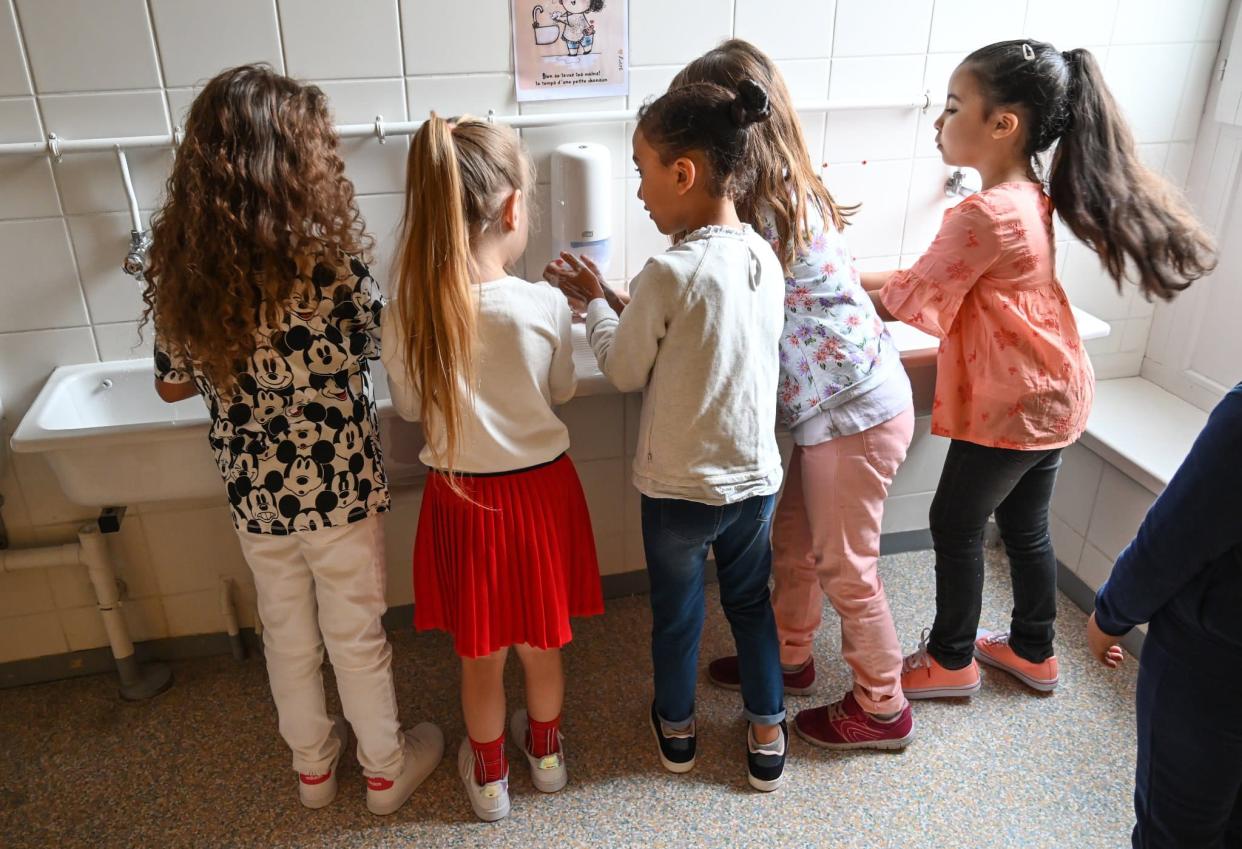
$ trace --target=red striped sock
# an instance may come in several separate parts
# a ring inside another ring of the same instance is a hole
[[[541,722],[528,717],[527,745],[528,751],[535,757],[540,758],[560,752],[559,737],[559,729],[562,717],[558,716],[548,722]]]
[[[475,780],[481,785],[500,780],[508,774],[508,764],[504,749],[505,737],[503,732],[496,740],[486,743],[481,743],[470,737],[470,744],[475,757],[474,770]]]

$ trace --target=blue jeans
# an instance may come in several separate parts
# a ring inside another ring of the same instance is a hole
[[[776,495],[755,496],[730,505],[714,506],[686,500],[641,498],[643,538],[651,589],[653,658],[656,712],[673,728],[686,728],[693,718],[699,647],[705,612],[705,564],[709,545],[715,554],[722,607],[731,627],[737,650],[745,717],[755,724],[776,724],[785,718],[778,640],[768,585],[771,568],[770,530]]]
[[[1242,686],[1236,673],[1242,663],[1241,655],[1225,648],[1198,625],[1165,609],[1152,620],[1142,649],[1136,697],[1137,717],[1137,753],[1135,795],[1136,825],[1131,836],[1134,849],[1225,849],[1242,846]]]

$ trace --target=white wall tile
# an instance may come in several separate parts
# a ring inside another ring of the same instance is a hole
[[[1119,5],[1111,40],[1114,45],[1167,43],[1192,41],[1196,39],[1204,7],[1204,0],[1125,0]]]
[[[1090,45],[1109,43],[1117,12],[1118,0],[1032,0],[1028,5],[1024,34],[1030,38],[1051,43],[1062,51]]]
[[[5,618],[25,614],[55,610],[55,602],[48,579],[47,570],[41,569],[31,569],[0,573],[0,622]]]
[[[1184,90],[1181,96],[1171,138],[1177,140],[1193,140],[1197,134],[1214,68],[1218,45],[1214,42],[1195,44],[1186,78]]]
[[[60,215],[60,207],[49,159],[43,156],[15,157],[0,158],[0,184],[5,188],[0,193],[0,219],[52,216]],[[34,99],[26,98],[0,99],[0,143],[39,141],[43,139]]]
[[[160,91],[44,96],[40,98],[46,129],[66,138],[119,137],[133,135],[154,135],[170,133],[165,97]],[[66,214],[78,214],[125,210],[128,206],[115,155],[101,154],[70,154],[54,166]],[[127,157],[139,203],[145,209],[158,207],[173,156],[170,150],[148,149],[128,152]]]
[[[0,395],[3,399],[6,414],[13,426],[18,422],[53,369],[59,365],[97,361],[94,343],[88,328],[0,334]]]
[[[947,197],[943,186],[955,169],[946,165],[939,159],[919,159],[914,161],[911,176],[910,190],[901,249],[904,254],[921,254],[928,248],[938,232],[946,210],[956,205],[961,199]]]
[[[220,609],[218,588],[214,586],[209,589],[186,593],[164,596],[162,600],[167,626],[167,635],[172,637],[221,632],[225,628]]]
[[[368,231],[375,239],[374,256],[369,267],[375,280],[379,282],[388,291],[392,283],[391,276],[391,263],[398,247],[400,221],[403,213],[404,194],[383,194],[358,197],[358,204]]]
[[[925,114],[933,121],[939,114],[947,97],[949,80],[969,51],[961,50],[944,53],[931,53],[927,55],[923,78],[924,88],[929,94],[932,105]]]
[[[896,533],[927,529],[929,512],[934,492],[921,492],[904,495],[890,496],[885,503],[885,510],[880,530],[883,534]]]
[[[121,270],[121,265],[130,244],[131,223],[128,213],[109,213],[87,216],[71,216],[67,219],[92,323],[111,323],[138,320],[143,308],[142,295],[143,284]],[[144,213],[144,221],[149,221],[149,213]]]
[[[682,0],[672,3],[662,0],[630,0],[629,34],[630,38],[630,61],[634,66],[685,63],[732,36],[733,0]]]
[[[1081,243],[1074,241],[1067,244],[1065,266],[1062,275],[1062,283],[1072,303],[1104,321],[1127,318],[1132,290],[1128,289],[1118,292],[1116,285],[1103,268],[1097,255]]]
[[[737,0],[735,14],[735,36],[753,43],[770,56],[777,59],[821,57],[829,53],[833,40],[835,0]]]
[[[625,248],[625,276],[628,281],[639,273],[650,257],[665,252],[671,244],[668,236],[661,234],[637,197],[639,179],[628,179],[626,183],[627,190],[625,194],[626,212],[626,228],[627,238]]]
[[[630,69],[630,89],[628,97],[628,108],[636,109],[644,104],[647,100],[656,98],[665,93],[673,78],[681,69],[681,65],[668,65],[664,66],[640,67]]]
[[[1084,544],[1076,572],[1092,592],[1098,590],[1109,577],[1113,566],[1113,561],[1097,548],[1089,542]]]
[[[404,42],[405,72],[410,75],[433,74],[506,72],[512,70],[512,48],[509,4],[501,2],[432,4],[421,0],[400,0],[401,23]]]
[[[881,110],[853,110],[827,113],[824,150],[824,160],[831,163],[860,162],[864,160],[909,158],[913,155],[919,112],[908,109],[885,109]]]
[[[1172,140],[1186,79],[1195,47],[1188,43],[1156,46],[1111,46],[1105,68],[1107,83],[1129,123],[1136,139],[1139,143],[1162,142]]]
[[[922,54],[906,56],[873,56],[858,58],[833,59],[828,97],[831,99],[847,101],[893,101],[914,100],[923,93],[922,82],[926,58]]]
[[[912,160],[893,160],[888,161],[869,161],[866,165],[850,163],[831,165],[825,174],[835,198],[844,205],[861,203],[862,207],[849,231],[850,245],[856,257],[885,256],[900,253],[906,206],[906,201],[910,188]]]
[[[23,659],[63,653],[69,650],[57,612],[45,612],[0,619],[0,663]]]
[[[1098,455],[1083,446],[1076,444],[1065,449],[1062,454],[1062,464],[1058,474],[1052,500],[1052,511],[1064,521],[1074,531],[1081,535],[1086,534],[1103,470],[1104,462]]]
[[[424,120],[432,110],[445,117],[467,114],[484,118],[490,109],[499,115],[518,114],[513,77],[510,73],[462,76],[430,76],[410,77],[406,79],[408,114],[411,120]]]
[[[93,329],[101,361],[137,359],[146,359],[152,357],[153,332],[149,324],[140,336],[138,322],[122,322],[113,324],[94,324]]]
[[[281,31],[289,74],[298,78],[329,79],[399,76],[403,74],[400,40],[401,27],[395,0],[352,0],[348,4],[332,0],[278,0]]]
[[[1229,7],[1229,0],[1206,0],[1196,36],[1196,40],[1217,42],[1221,40],[1224,26]]]
[[[1142,521],[1155,498],[1151,492],[1112,466],[1105,464],[1086,536],[1087,540],[1111,560],[1116,558],[1134,537]]]
[[[37,89],[40,93],[112,90],[156,87],[160,85],[154,42],[144,0],[17,0],[17,9]]]
[[[71,652],[110,645],[98,608],[92,605],[60,611],[59,617]],[[163,606],[159,599],[151,598],[134,601],[124,601],[120,606],[120,612],[127,626],[130,638],[136,642],[166,637],[168,633]],[[217,630],[225,630],[222,624]]]
[[[837,0],[836,25],[832,52],[834,57],[910,54],[924,54],[928,49],[933,3],[929,0]]]
[[[1150,317],[1146,318],[1134,318],[1126,320],[1123,324],[1119,351],[1124,352],[1141,352],[1145,350],[1151,323]],[[1141,301],[1141,297],[1135,299]]]
[[[622,458],[574,462],[591,509],[591,524],[597,540],[621,534],[623,528],[624,496],[626,492],[629,473],[629,463]]]
[[[143,521],[152,567],[162,596],[217,588],[220,575],[246,572],[246,567],[229,513],[229,508],[222,506],[208,509],[177,510],[143,514]]]
[[[1107,380],[1138,376],[1141,371],[1144,355],[1144,351],[1134,351],[1099,355],[1091,354],[1091,360],[1094,372],[1097,380]]]
[[[353,181],[357,194],[373,194],[404,191],[408,136],[389,137],[382,145],[375,136],[341,140],[340,149],[346,164],[346,176]],[[333,119],[337,124],[370,123],[379,115],[386,121],[404,121],[406,117],[406,96],[403,81],[398,78],[385,80],[322,82],[317,84],[330,97]]]
[[[937,0],[933,13],[929,48],[931,52],[968,51],[996,42],[1022,37],[1027,8],[1027,0]]]
[[[621,457],[624,443],[624,420],[623,395],[609,394],[577,398],[559,408],[558,415],[569,430],[571,447],[570,453],[575,463]]]
[[[1070,528],[1068,524],[1054,514],[1050,519],[1049,528],[1056,558],[1072,571],[1077,572],[1084,543],[1083,537]]]
[[[197,0],[150,0],[150,4],[166,86],[189,86],[206,81],[226,68],[256,62],[265,62],[283,74],[284,68],[275,0],[214,0],[210,4]]]
[[[522,130],[522,138],[535,164],[539,183],[550,182],[550,156],[557,146],[568,143],[591,142],[606,145],[611,152],[612,174],[615,179],[624,178],[631,169],[626,133],[626,124],[618,122],[606,123],[526,128]],[[626,108],[625,99],[620,97],[522,103],[521,114],[545,114],[563,112],[619,110]]]
[[[87,324],[87,316],[81,290],[73,264],[72,253],[64,223],[61,219],[0,222],[0,256],[6,257],[13,268],[21,272],[7,274],[0,283],[0,291],[7,306],[0,314],[0,333],[70,327]]]
[[[11,0],[0,0],[0,96],[28,94],[32,92],[24,55],[21,49],[17,25]]]

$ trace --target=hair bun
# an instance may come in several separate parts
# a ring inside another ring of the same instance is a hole
[[[743,79],[737,87],[737,95],[730,107],[730,114],[735,124],[741,128],[746,128],[752,124],[767,120],[770,115],[770,104],[767,92],[760,84],[751,79]]]

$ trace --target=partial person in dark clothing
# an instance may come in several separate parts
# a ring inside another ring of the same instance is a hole
[[[1087,629],[1092,655],[1111,668],[1124,658],[1115,640],[1140,623],[1150,622],[1140,661],[1137,697],[1138,745],[1135,794],[1136,824],[1131,838],[1134,849],[1236,849],[1242,846],[1242,658],[1242,387],[1240,383],[1218,404],[1178,471],[1149,511],[1132,543],[1121,553],[1107,582],[1100,588]]]

